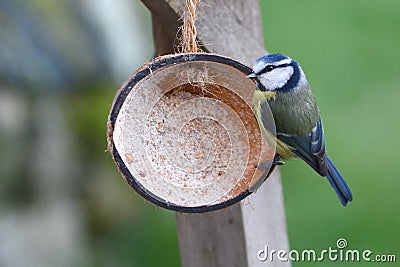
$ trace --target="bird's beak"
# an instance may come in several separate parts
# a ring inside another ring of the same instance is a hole
[[[250,74],[245,77],[252,79],[256,78],[256,74],[253,72],[250,73]]]

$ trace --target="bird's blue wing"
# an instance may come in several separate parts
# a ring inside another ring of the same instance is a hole
[[[279,132],[279,128],[276,137],[291,147],[293,152],[302,159],[314,169],[322,176],[326,176],[327,172],[327,166],[325,146],[325,141],[323,128],[322,123],[320,118],[307,136],[295,136]]]

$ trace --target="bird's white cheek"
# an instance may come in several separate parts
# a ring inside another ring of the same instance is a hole
[[[289,80],[293,73],[293,68],[291,67],[287,67],[285,68],[278,68],[270,72],[262,74],[260,78],[259,78],[261,83],[262,83],[266,90],[270,90],[271,91],[276,90],[283,87]]]

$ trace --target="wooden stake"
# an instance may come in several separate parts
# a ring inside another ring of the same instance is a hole
[[[225,209],[204,214],[176,214],[182,267],[213,266],[291,266],[290,261],[280,261],[275,257],[272,262],[269,258],[263,262],[257,258],[257,252],[267,246],[271,250],[284,250],[289,252],[289,247],[286,226],[282,189],[279,172],[275,171],[267,180],[256,193],[240,203]],[[264,48],[259,5],[258,0],[243,1],[239,0],[203,0],[198,3],[196,27],[198,37],[207,50],[231,57],[247,65],[251,66],[258,57],[267,53]],[[172,53],[176,50],[174,42],[179,25],[178,20],[182,16],[185,9],[185,0],[141,0],[152,11],[155,43],[158,54]]]

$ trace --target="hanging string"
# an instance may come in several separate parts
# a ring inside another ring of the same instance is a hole
[[[184,14],[184,19],[182,33],[182,42],[183,52],[190,53],[196,53],[199,49],[197,45],[196,36],[197,33],[195,25],[196,15],[197,0],[186,0],[186,11]]]

